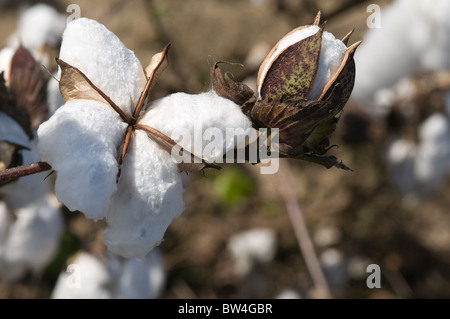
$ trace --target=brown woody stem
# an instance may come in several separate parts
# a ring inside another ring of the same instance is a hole
[[[0,172],[0,186],[7,184],[14,181],[19,178],[22,177],[47,171],[52,169],[51,165],[46,162],[39,162],[31,164],[12,168]]]

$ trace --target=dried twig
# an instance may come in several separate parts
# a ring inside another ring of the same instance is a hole
[[[283,199],[299,245],[307,267],[318,293],[318,298],[328,299],[332,297],[327,281],[324,275],[315,251],[314,246],[308,232],[305,222],[302,210],[296,198],[295,192],[293,190],[293,183],[291,182],[289,164],[286,160],[280,161],[279,171],[276,175],[278,179],[278,187],[280,195]]]
[[[53,168],[46,162],[39,162],[31,164],[12,168],[0,172],[0,187],[15,180],[21,177],[39,173],[50,170]]]

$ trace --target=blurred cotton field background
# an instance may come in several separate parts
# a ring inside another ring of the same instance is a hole
[[[296,161],[289,161],[288,181],[273,175],[261,175],[258,167],[248,164],[224,165],[222,170],[191,174],[186,177],[185,212],[170,225],[161,245],[142,260],[124,259],[106,251],[101,233],[104,224],[92,222],[79,213],[71,213],[57,201],[52,192],[53,179],[45,174],[24,178],[16,183],[0,187],[0,298],[315,298],[324,296],[312,279],[305,255],[300,250],[282,191],[287,188],[303,213],[308,232],[332,298],[450,298],[450,183],[450,21],[450,2],[445,0],[347,1],[269,0],[221,1],[217,0],[175,1],[143,0],[98,2],[94,1],[49,1],[43,3],[0,0],[0,69],[6,71],[19,42],[51,73],[56,71],[54,62],[67,19],[74,14],[94,19],[107,26],[145,65],[152,55],[171,42],[170,65],[154,89],[154,99],[176,92],[197,93],[210,89],[209,73],[211,60],[243,63],[243,67],[233,65],[225,66],[236,78],[255,88],[257,69],[272,46],[294,27],[311,23],[320,8],[328,30],[341,39],[350,29],[356,29],[349,43],[364,40],[356,54],[356,85],[332,139],[339,147],[330,151],[355,171],[349,172]],[[0,137],[28,147],[22,152],[24,161],[36,162],[35,138],[30,138],[5,114],[0,113]],[[46,103],[49,117],[62,103],[56,80],[48,76]],[[371,263],[380,266],[381,288],[368,288],[366,283]]]

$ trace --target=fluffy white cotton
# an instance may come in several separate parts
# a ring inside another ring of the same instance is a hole
[[[276,236],[273,230],[269,229],[254,229],[242,232],[232,236],[229,240],[227,247],[234,260],[234,269],[236,274],[241,275],[247,274],[251,269],[255,262],[264,263],[272,260],[276,251]]]
[[[105,217],[110,198],[117,191],[116,176],[118,171],[117,158],[117,148],[120,144],[127,125],[121,121],[117,113],[108,105],[99,102],[88,100],[72,100],[57,110],[55,114],[46,122],[41,125],[38,130],[39,142],[38,147],[42,160],[51,164],[57,175],[55,189],[57,197],[72,211],[78,210],[82,212],[89,218],[96,220]]]
[[[355,62],[357,67],[356,78],[352,98],[365,102],[371,102],[374,92],[391,86],[404,77],[413,74],[422,69],[440,70],[450,68],[450,59],[448,53],[450,49],[450,24],[448,18],[450,11],[450,2],[445,0],[398,0],[383,8],[380,15],[381,19],[381,27],[368,30],[364,37],[362,45],[358,49],[355,55]]]
[[[64,222],[59,207],[51,196],[46,196],[22,209],[10,210],[9,215],[0,217],[0,220],[10,219],[7,229],[0,228],[0,232],[7,232],[0,235],[0,277],[6,281],[10,282],[20,279],[28,270],[36,275],[40,275],[55,255],[59,247],[60,237],[64,228]]]
[[[143,69],[139,61],[133,52],[124,46],[114,33],[110,31],[103,25],[93,20],[85,18],[80,18],[69,23],[64,33],[59,57],[66,62],[78,68],[99,88],[130,116],[142,91],[146,81]]]
[[[150,140],[145,132],[137,131],[132,139],[130,147],[124,161],[122,173],[118,186],[119,190],[111,200],[107,215],[108,226],[104,233],[106,245],[110,251],[128,258],[142,258],[155,246],[160,243],[167,228],[174,219],[182,213],[184,206],[182,197],[183,191],[182,183],[177,166],[171,159],[169,153],[162,149],[154,142]]]
[[[109,254],[99,257],[93,255],[85,252],[77,254],[66,271],[62,272],[59,276],[56,284],[51,294],[51,299],[109,299],[113,298],[124,299],[148,299],[159,298],[163,290],[166,278],[166,274],[163,259],[160,251],[156,249],[140,260],[134,259],[125,259]]]
[[[218,96],[214,91],[210,91],[204,93],[193,95],[182,93],[176,93],[156,101],[151,104],[149,109],[141,118],[139,122],[154,128],[160,131],[174,140],[185,149],[196,155],[207,159],[211,162],[217,161],[221,163],[223,157],[226,153],[244,140],[245,136],[250,136],[251,129],[252,125],[250,121],[236,104],[229,100]]]
[[[335,38],[330,32],[324,31],[322,36],[321,49],[319,60],[319,65],[315,81],[312,89],[310,93],[309,99],[312,100],[319,98],[325,86],[335,73],[341,64],[345,55],[347,48],[345,44],[340,40]]]
[[[341,63],[347,49],[344,43],[336,38],[330,32],[324,31],[323,33],[321,45],[321,53],[320,53],[318,70],[314,84],[310,94],[309,99],[315,99],[319,97],[326,84],[331,78]],[[264,79],[274,60],[278,57],[281,52],[291,45],[317,33],[320,28],[314,25],[307,27],[302,27],[294,30],[287,34],[284,38],[280,40],[275,49],[264,63],[264,65],[259,76],[261,80]],[[262,82],[259,83],[258,91],[259,97],[262,84]]]

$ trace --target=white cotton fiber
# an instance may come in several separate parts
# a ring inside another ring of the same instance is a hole
[[[328,82],[334,75],[336,71],[341,64],[346,52],[347,48],[345,44],[340,40],[335,38],[330,32],[324,31],[322,36],[321,49],[319,60],[319,65],[317,73],[313,87],[310,93],[309,99],[312,100],[319,98],[325,86]]]
[[[252,125],[250,121],[236,104],[229,100],[218,96],[214,91],[209,91],[204,93],[193,95],[182,93],[176,93],[156,101],[151,104],[148,110],[141,118],[139,122],[154,128],[160,131],[177,142],[181,146],[185,149],[198,156],[203,157],[212,162],[216,161],[221,162],[224,155],[242,141],[245,137],[250,135]]]
[[[93,20],[85,18],[80,18],[69,23],[63,35],[63,40],[60,52],[60,58],[66,62],[79,69],[99,88],[130,116],[132,113],[146,81],[142,66],[132,51],[126,48],[122,42],[110,31],[103,25]]]
[[[117,190],[116,177],[118,169],[117,160],[117,149],[121,142],[127,125],[121,121],[118,115],[109,105],[89,100],[71,100],[56,111],[54,115],[46,122],[41,125],[38,130],[39,142],[38,147],[42,160],[48,162],[57,173],[55,188],[57,197],[72,211],[78,210],[82,212],[89,218],[96,220],[104,217],[112,194]]]
[[[162,149],[154,142],[150,140],[145,132],[137,131],[131,141],[129,150],[124,160],[122,174],[118,184],[118,190],[111,200],[107,216],[107,228],[104,232],[106,246],[114,253],[127,258],[143,258],[152,248],[160,243],[167,228],[172,221],[182,213],[184,208],[182,183],[177,166],[171,159],[169,153]]]
[[[9,282],[20,279],[28,270],[37,275],[41,275],[45,268],[51,261],[55,255],[59,247],[60,237],[64,228],[63,218],[59,210],[59,206],[54,204],[54,200],[49,196],[46,196],[33,203],[24,208],[14,210],[15,219],[11,221],[5,238],[0,244],[0,277]]]

